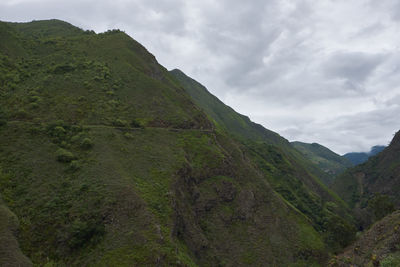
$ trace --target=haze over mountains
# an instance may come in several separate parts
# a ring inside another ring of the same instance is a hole
[[[347,158],[350,161],[355,165],[357,165],[363,163],[367,161],[369,157],[373,156],[379,153],[385,149],[385,146],[373,146],[369,152],[352,152],[344,154],[343,157]]]
[[[0,265],[9,266],[234,266],[326,266],[334,254],[340,253],[355,240],[357,230],[364,229],[398,208],[397,190],[399,181],[398,133],[388,148],[362,165],[346,170],[351,163],[319,144],[293,143],[236,112],[213,95],[203,86],[179,70],[168,71],[140,44],[118,29],[99,34],[80,29],[59,19],[27,23],[0,22],[0,215]],[[381,249],[375,260],[396,259],[398,248],[390,246],[390,254]],[[394,214],[383,222],[397,220]]]

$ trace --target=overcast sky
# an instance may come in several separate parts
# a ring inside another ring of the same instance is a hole
[[[204,85],[214,94],[237,111],[292,141],[317,142],[341,154],[351,151],[367,151],[373,145],[388,144],[396,131],[400,129],[400,2],[396,0],[234,0],[72,0],[65,1],[50,0],[0,0],[0,20],[11,21],[25,21],[55,18],[65,20],[84,29],[92,29],[99,32],[115,28],[123,30],[146,47],[168,69],[178,68]]]

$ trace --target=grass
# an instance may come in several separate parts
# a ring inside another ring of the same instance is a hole
[[[260,265],[265,264],[286,266],[292,263],[323,263],[327,255],[320,224],[342,211],[342,205],[322,184],[316,177],[319,172],[282,138],[236,113],[203,90],[203,104],[210,100],[210,109],[200,108],[194,95],[186,92],[179,80],[162,67],[146,49],[121,31],[115,30],[100,34],[83,31],[59,20],[23,24],[0,23],[0,30],[5,41],[1,43],[0,72],[0,118],[3,122],[0,127],[0,165],[4,173],[0,178],[0,192],[9,209],[13,211],[20,221],[19,243],[22,251],[34,264],[51,266],[168,265],[192,266],[201,265]],[[323,203],[334,202],[328,213]]]

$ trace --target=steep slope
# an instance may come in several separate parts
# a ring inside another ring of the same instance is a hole
[[[323,235],[328,246],[333,250],[337,250],[348,243],[353,237],[352,219],[345,204],[333,193],[322,184],[321,180],[328,180],[329,176],[309,161],[286,140],[277,134],[266,129],[259,125],[252,122],[247,118],[237,113],[232,109],[224,104],[217,98],[209,93],[205,87],[178,70],[170,71],[193,98],[196,103],[216,122],[217,130],[228,133],[243,144],[243,148],[267,179],[273,188],[289,203],[298,209],[309,218],[315,228]]]
[[[337,257],[331,260],[329,266],[376,266],[389,267],[400,266],[400,211],[396,211],[376,223],[353,244]]]
[[[358,212],[363,220],[364,225],[370,224],[372,219],[376,220],[381,218],[395,208],[400,208],[400,196],[398,193],[400,189],[400,160],[399,156],[400,146],[400,132],[397,132],[390,144],[385,150],[375,156],[371,157],[368,161],[349,170],[335,180],[332,187],[348,204]],[[365,214],[366,213],[371,213],[371,215]]]
[[[169,72],[179,81],[194,100],[208,115],[210,119],[214,120],[215,124],[227,132],[242,140],[246,140],[250,139],[256,141],[268,141],[274,144],[286,144],[285,140],[278,135],[278,134],[266,129],[262,126],[253,122],[247,117],[236,112],[213,95],[201,84],[187,76],[182,71],[175,69]]]
[[[353,152],[347,153],[344,155],[342,155],[354,164],[352,165],[357,165],[363,163],[367,161],[369,157],[373,156],[379,153],[385,149],[385,146],[375,146],[371,148],[370,152]]]
[[[349,167],[353,166],[351,162],[345,158],[337,154],[325,147],[319,144],[315,143],[310,144],[301,142],[291,142],[292,145],[298,150],[308,159],[316,165],[322,170],[326,173],[330,175],[330,180],[323,180],[324,184],[328,185],[331,184],[335,177],[339,174],[343,173]]]
[[[14,212],[20,222],[18,240],[22,251],[37,265],[96,266],[249,266],[307,266],[323,264],[328,256],[321,232],[317,233],[315,222],[291,204],[270,186],[268,172],[256,167],[248,147],[236,141],[215,126],[175,79],[142,46],[120,31],[116,30],[101,34],[82,31],[66,23],[53,20],[22,24],[0,23],[0,36],[8,36],[8,44],[1,44],[0,71],[0,165],[5,175],[0,176],[0,193],[9,209]],[[314,191],[324,190],[315,179],[309,184],[317,188],[312,190],[298,182],[294,186],[304,189],[308,196],[316,197],[311,204],[329,215],[322,218],[320,224],[347,223],[334,212],[340,208],[334,202],[322,201]],[[279,159],[282,152],[275,145],[266,156],[275,155]],[[285,175],[286,170],[279,168],[279,162],[271,166],[271,171]],[[291,182],[298,180],[294,168],[288,175]],[[271,132],[276,142],[287,142]],[[333,237],[332,227],[325,227]],[[264,163],[269,159],[259,157]],[[332,243],[344,242],[336,239]]]
[[[14,214],[6,207],[0,198],[0,266],[12,266],[19,267],[32,266],[32,264],[26,256],[22,254],[17,241],[15,235],[18,230],[18,220]]]

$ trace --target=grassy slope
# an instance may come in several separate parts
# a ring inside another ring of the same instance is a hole
[[[23,255],[20,249],[15,235],[18,230],[18,220],[16,216],[5,206],[0,198],[0,266],[18,266],[23,267],[28,266],[32,266],[32,264],[27,257]],[[3,176],[6,174],[1,173],[0,175]]]
[[[337,178],[333,184],[332,187],[350,206],[359,212],[371,211],[368,206],[377,195],[387,196],[389,197],[388,201],[393,203],[395,208],[400,208],[400,197],[398,193],[400,189],[400,160],[398,156],[400,149],[400,133],[398,132],[393,139],[390,145],[382,152],[375,156],[371,157],[368,161],[349,170]],[[366,224],[370,224],[370,220],[366,220]],[[361,214],[364,219],[366,219],[364,215]]]
[[[302,154],[292,147],[288,141],[277,134],[266,129],[259,125],[252,122],[246,117],[237,113],[214,96],[210,94],[206,88],[177,69],[171,72],[182,84],[195,101],[216,123],[218,130],[227,132],[242,143],[244,150],[263,173],[274,189],[287,201],[307,216],[317,230],[324,233],[325,239],[329,246],[333,250],[339,249],[340,245],[345,245],[352,237],[351,217],[345,204],[333,193],[318,179],[327,175],[306,159]],[[340,225],[344,228],[340,230],[332,225]]]
[[[400,237],[400,211],[396,211],[376,223],[353,244],[344,251],[339,257],[333,258],[330,262],[330,266],[376,266],[389,267],[400,266],[400,247],[399,243]]]
[[[345,158],[337,154],[325,147],[321,145],[314,143],[310,144],[301,142],[292,142],[291,144],[298,150],[308,159],[316,165],[322,170],[326,173],[330,175],[329,180],[323,180],[324,184],[328,185],[332,183],[334,179],[337,175],[342,173],[348,168],[352,166],[352,163]]]
[[[295,263],[306,266],[323,262],[326,256],[325,245],[307,218],[272,189],[264,173],[258,171],[241,146],[225,134],[217,131],[200,109],[196,107],[184,90],[142,46],[120,31],[114,31],[98,35],[82,31],[60,21],[48,21],[26,24],[0,24],[1,34],[8,37],[1,47],[0,74],[1,125],[0,130],[0,163],[5,175],[0,178],[0,193],[8,206],[20,219],[19,241],[22,250],[36,264],[52,263],[81,266],[184,265],[289,265]]]

